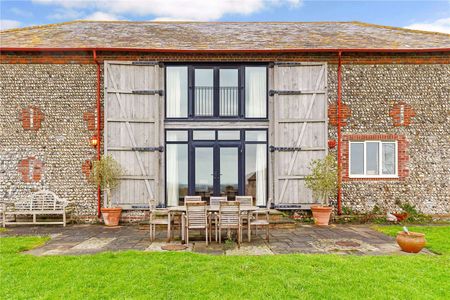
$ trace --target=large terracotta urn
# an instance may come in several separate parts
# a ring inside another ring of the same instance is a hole
[[[421,251],[424,247],[426,244],[425,236],[423,233],[411,232],[406,232],[402,231],[397,234],[396,240],[401,249],[406,252],[411,253],[417,253]]]
[[[104,222],[106,226],[118,226],[122,210],[123,209],[119,207],[117,208],[102,208],[101,210]]]

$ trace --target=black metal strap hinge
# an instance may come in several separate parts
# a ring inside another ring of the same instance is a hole
[[[275,94],[282,95],[300,95],[304,93],[300,90],[269,90],[269,96],[274,96]]]
[[[132,147],[132,151],[139,151],[156,152],[154,151],[162,152],[164,151],[164,147],[162,146],[158,146],[160,147]]]
[[[164,94],[163,90],[133,90],[132,93],[138,95],[158,95],[163,96]]]
[[[273,145],[269,146],[269,150],[270,152],[281,151],[299,151],[303,149],[300,147],[280,147],[272,146]]]

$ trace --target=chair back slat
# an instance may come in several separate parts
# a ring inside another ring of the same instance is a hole
[[[251,196],[236,196],[236,201],[240,203],[242,207],[243,206],[252,206],[253,204],[253,197]]]
[[[189,202],[198,202],[202,201],[202,197],[200,196],[185,196],[184,198],[184,202],[185,204]]]
[[[225,196],[213,196],[211,197],[210,198],[210,206],[213,207],[218,207],[220,206],[220,202],[223,201],[227,201],[227,197]]]
[[[204,228],[207,224],[207,211],[206,202],[202,201],[196,201],[194,202],[187,202],[186,205],[186,211],[187,223],[188,227]]]
[[[238,226],[240,221],[240,202],[236,201],[222,201],[220,202],[219,211],[219,217],[221,226]]]

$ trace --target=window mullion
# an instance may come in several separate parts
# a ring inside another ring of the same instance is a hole
[[[379,154],[378,169],[379,169],[378,173],[380,176],[384,174],[383,171],[383,159],[382,150],[383,144],[380,140],[378,149]]]
[[[363,174],[366,175],[367,175],[366,172],[366,155],[367,157],[366,152],[366,141],[364,141],[363,144],[364,144],[363,149]]]

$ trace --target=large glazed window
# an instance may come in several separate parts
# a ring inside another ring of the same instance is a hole
[[[265,118],[267,114],[266,97],[267,90],[266,81],[266,67],[245,67],[245,103],[246,111],[245,116],[248,118]]]
[[[166,68],[166,100],[167,104],[166,107],[167,111],[166,114],[168,118],[186,118],[188,115],[188,68],[184,66],[172,66]]]
[[[350,142],[350,150],[349,157],[350,155],[349,174],[351,178],[382,178],[397,177],[397,143],[394,141],[358,141],[356,142]]]
[[[225,119],[267,119],[267,67],[260,65],[227,65],[213,66],[201,64],[199,65],[182,65],[166,66],[166,119],[206,119],[210,120]]]

